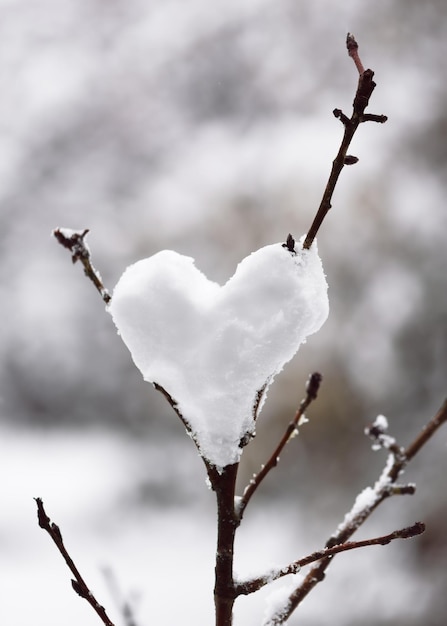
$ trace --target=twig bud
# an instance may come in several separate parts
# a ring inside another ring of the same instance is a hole
[[[296,254],[295,247],[295,240],[291,234],[289,233],[286,240],[286,243],[282,244],[283,247],[293,254]]]
[[[344,159],[344,164],[347,165],[351,165],[356,164],[359,160],[359,158],[353,155],[346,155]]]
[[[307,396],[312,400],[316,400],[317,396],[322,380],[322,374],[318,372],[313,372],[310,376],[307,382],[306,386]]]

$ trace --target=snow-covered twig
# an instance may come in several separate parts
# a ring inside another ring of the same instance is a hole
[[[353,104],[353,112],[350,119],[339,109],[334,109],[333,114],[344,124],[344,133],[338,153],[333,162],[331,172],[317,212],[303,244],[304,249],[310,248],[322,223],[331,207],[331,200],[341,172],[345,165],[351,165],[357,162],[358,158],[347,154],[348,148],[359,125],[364,122],[369,121],[384,123],[387,119],[386,115],[365,114],[365,110],[376,84],[373,80],[374,72],[370,69],[364,69],[358,54],[358,45],[353,35],[348,32],[346,43],[349,55],[353,60],[360,75],[357,89]]]
[[[447,419],[447,398],[436,414],[420,432],[409,446],[405,449],[399,448],[399,454],[390,453],[383,471],[375,485],[366,489],[357,496],[353,506],[335,532],[326,543],[326,549],[346,543],[348,540],[382,502],[390,496],[415,493],[414,486],[410,485],[407,490],[397,485],[396,481],[408,464]],[[333,555],[323,557],[308,573],[301,583],[290,595],[286,604],[282,607],[266,622],[264,626],[278,626],[285,623],[288,618],[302,601],[325,576],[325,572],[333,559]]]
[[[38,518],[39,526],[49,534],[61,554],[74,577],[71,581],[72,587],[75,592],[89,603],[98,615],[105,626],[115,626],[109,618],[104,607],[100,605],[87,585],[65,547],[59,526],[50,520],[44,508],[43,502],[41,498],[35,498],[37,506]]]
[[[246,507],[249,501],[261,483],[270,471],[278,464],[281,453],[288,442],[296,432],[305,415],[305,412],[311,403],[316,399],[322,379],[322,375],[315,371],[309,378],[306,387],[306,395],[302,400],[293,420],[289,424],[283,436],[267,462],[261,469],[250,481],[241,498],[237,509],[239,518],[241,520]]]
[[[393,540],[411,538],[421,534],[425,531],[425,525],[421,522],[417,522],[410,526],[382,536],[354,542],[347,542],[323,549],[297,560],[282,568],[272,570],[263,576],[243,582],[237,583],[237,589],[238,595],[247,595],[259,590],[266,585],[285,576],[298,573],[302,567],[303,567],[327,557],[332,557],[340,553],[360,548],[378,545],[387,545]]]

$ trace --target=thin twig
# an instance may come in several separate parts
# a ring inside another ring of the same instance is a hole
[[[91,281],[97,289],[106,305],[110,303],[111,298],[110,294],[103,284],[102,279],[99,273],[94,267],[91,262],[91,258],[90,251],[86,243],[85,238],[90,229],[85,229],[82,231],[74,231],[70,229],[62,228],[58,228],[53,231],[53,235],[61,245],[71,251],[73,264],[80,260],[84,268],[84,273]]]
[[[71,581],[72,587],[77,594],[88,602],[99,616],[105,626],[115,626],[109,618],[104,607],[99,604],[90,589],[87,585],[65,547],[59,526],[50,520],[44,508],[43,502],[41,498],[35,498],[37,506],[38,520],[39,526],[49,534],[61,554],[74,577]]]
[[[386,535],[354,542],[347,542],[330,547],[327,547],[295,561],[285,567],[271,571],[266,575],[244,582],[238,583],[236,588],[238,595],[247,595],[257,591],[266,585],[285,576],[298,573],[301,568],[324,558],[329,558],[343,552],[365,547],[380,545],[386,545],[397,539],[405,539],[414,537],[421,534],[425,531],[425,525],[421,522],[416,522],[411,526],[398,530]]]
[[[379,479],[371,490],[368,498],[363,506],[359,506],[358,497],[350,511],[326,544],[328,548],[345,543],[384,500],[391,496],[406,493],[411,494],[415,492],[411,485],[406,491],[395,484],[405,467],[423,447],[442,425],[447,422],[447,398],[442,405],[436,414],[421,431],[407,448],[397,456],[391,452],[386,465]],[[325,573],[331,562],[333,557],[324,557],[310,570],[302,582],[290,595],[286,604],[274,614],[266,626],[278,626],[285,623],[288,618],[307,595],[312,591],[315,586],[325,578]],[[359,495],[364,497],[364,493]]]
[[[374,72],[369,69],[365,70],[358,54],[358,45],[352,34],[348,33],[346,43],[349,56],[353,59],[360,76],[353,104],[353,111],[350,119],[339,109],[334,109],[333,114],[344,124],[344,133],[338,153],[333,162],[329,177],[320,205],[303,244],[304,249],[310,248],[318,232],[321,225],[332,205],[332,199],[341,171],[345,165],[352,165],[358,161],[357,157],[347,154],[348,148],[359,125],[364,122],[371,121],[382,123],[387,122],[387,116],[364,113],[376,84],[373,80]]]
[[[359,57],[358,52],[358,44],[352,34],[348,33],[346,41],[346,44],[349,56],[352,58],[355,64],[360,75],[364,73],[365,69]]]
[[[421,431],[411,444],[405,449],[404,456],[407,463],[414,458],[414,457],[433,435],[443,423],[447,422],[447,397],[435,416]]]
[[[316,371],[309,378],[306,387],[306,395],[301,402],[293,420],[289,424],[283,436],[267,462],[256,475],[253,476],[240,499],[237,512],[240,521],[247,505],[256,490],[267,475],[279,462],[280,455],[288,442],[296,433],[301,420],[312,401],[316,399],[322,379],[322,375]]]
[[[110,593],[119,608],[123,618],[125,626],[139,626],[134,616],[134,612],[129,601],[124,598],[112,568],[107,567],[102,570],[109,589]]]

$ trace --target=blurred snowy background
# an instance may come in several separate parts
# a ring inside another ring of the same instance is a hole
[[[0,0],[0,220],[1,376],[0,467],[0,622],[9,626],[99,624],[94,612],[70,588],[68,571],[47,536],[37,526],[33,496],[42,496],[84,575],[117,624],[122,624],[117,594],[109,590],[103,568],[113,570],[125,598],[132,601],[138,625],[213,624],[212,598],[215,512],[213,494],[206,489],[201,461],[170,408],[140,377],[93,288],[49,234],[54,227],[91,228],[89,243],[106,285],[112,288],[126,265],[167,247],[195,257],[198,267],[214,280],[226,281],[239,260],[258,247],[304,233],[312,223],[343,128],[330,112],[337,106],[349,114],[358,77],[343,45],[348,30],[357,36],[364,65],[375,70],[378,85],[369,112],[388,114],[387,125],[364,124],[351,150],[361,161],[344,172],[318,240],[330,287],[331,317],[275,382],[261,417],[257,439],[244,453],[244,478],[256,471],[294,413],[310,371],[317,369],[325,375],[320,397],[309,413],[310,420],[251,504],[238,539],[237,568],[241,575],[298,557],[322,546],[361,488],[375,480],[385,459],[371,450],[362,428],[383,412],[402,445],[408,442],[443,401],[447,379],[447,210],[447,4],[442,0],[379,0],[372,5],[355,1],[231,0],[216,3],[203,0]],[[324,582],[305,602],[289,624],[441,625],[445,623],[447,571],[446,432],[441,431],[409,469],[407,478],[418,483],[416,496],[389,501],[362,530],[362,536],[385,533],[420,519],[428,523],[426,535],[415,540],[337,557]],[[260,626],[266,593],[237,602],[236,626]]]

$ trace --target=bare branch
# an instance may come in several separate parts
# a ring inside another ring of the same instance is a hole
[[[87,585],[69,554],[65,547],[60,529],[55,523],[51,521],[46,512],[41,498],[35,498],[37,506],[38,522],[40,527],[48,533],[57,547],[74,577],[71,581],[72,587],[77,594],[88,602],[98,615],[105,626],[115,626],[109,618],[104,607],[99,604]]]
[[[83,264],[85,275],[90,279],[100,294],[105,304],[110,304],[111,296],[107,289],[104,287],[101,276],[91,263],[91,258],[90,251],[85,241],[85,238],[90,229],[85,229],[81,232],[71,230],[64,228],[58,228],[53,231],[53,235],[62,246],[70,250],[72,254],[72,263],[79,261]]]
[[[352,58],[357,68],[360,75],[364,73],[365,69],[359,57],[358,50],[358,44],[352,34],[348,33],[347,35],[346,44],[349,56]]]
[[[425,531],[425,525],[421,522],[416,522],[412,526],[397,530],[389,534],[365,540],[353,542],[347,542],[330,547],[327,547],[295,561],[285,567],[272,571],[261,577],[237,584],[237,591],[238,595],[247,595],[257,591],[266,585],[285,576],[298,573],[301,568],[321,559],[332,557],[339,553],[349,551],[360,548],[378,545],[387,545],[393,540],[411,538],[421,534]]]
[[[415,439],[405,450],[404,455],[407,463],[414,457],[433,435],[441,425],[447,422],[447,398],[446,398],[437,413],[433,418],[421,431]]]
[[[241,520],[246,507],[254,493],[269,472],[278,464],[281,453],[288,441],[296,434],[300,421],[308,407],[317,397],[318,392],[322,379],[322,375],[316,371],[309,378],[306,387],[306,395],[301,402],[293,420],[289,424],[282,438],[267,462],[258,473],[252,479],[244,491],[239,503],[238,510],[239,520]]]
[[[365,110],[376,84],[373,80],[374,72],[369,69],[365,70],[358,54],[358,45],[352,34],[348,33],[346,43],[349,55],[353,60],[360,75],[358,84],[353,104],[353,111],[350,119],[339,109],[334,109],[333,114],[344,124],[344,133],[339,150],[332,164],[330,175],[317,212],[303,244],[304,249],[310,248],[319,230],[321,225],[332,205],[332,199],[339,177],[344,166],[355,164],[358,160],[356,156],[346,154],[359,125],[364,122],[369,121],[384,123],[388,118],[383,115],[365,114]]]

